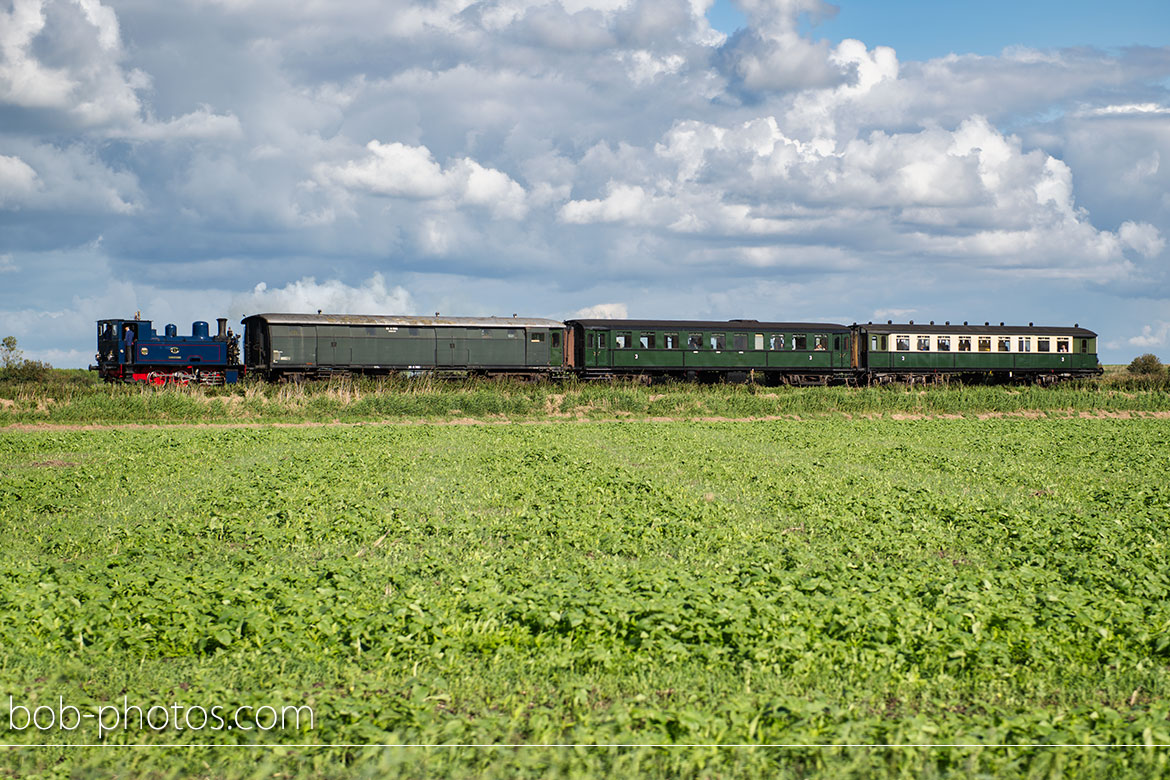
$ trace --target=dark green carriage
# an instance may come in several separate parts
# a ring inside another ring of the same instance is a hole
[[[434,317],[355,315],[256,314],[245,318],[245,364],[269,377],[309,377],[342,374],[377,374],[436,371],[532,375],[559,373],[564,367],[564,324],[553,320],[530,318],[472,317]]]
[[[584,376],[669,376],[686,379],[754,378],[758,381],[816,383],[851,373],[851,334],[847,326],[828,323],[790,323],[747,320],[715,321],[651,320],[592,320],[568,320],[571,367]]]
[[[1103,373],[1097,358],[1097,333],[1077,326],[1067,327],[993,325],[893,323],[854,325],[860,347],[859,366],[873,382],[902,381],[934,376],[964,375],[994,379],[1032,379],[1048,381]]]

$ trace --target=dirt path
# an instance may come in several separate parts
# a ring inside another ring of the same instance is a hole
[[[738,423],[784,421],[812,422],[834,417],[871,420],[886,419],[902,421],[1022,418],[1027,419],[1170,419],[1170,411],[1116,411],[1021,410],[1009,412],[981,412],[968,414],[887,412],[794,414],[751,417],[704,416],[688,417],[640,417],[631,415],[602,418],[577,417],[558,414],[540,419],[476,418],[375,420],[346,422],[339,421],[263,422],[94,423],[86,424],[44,423],[16,423],[0,427],[0,432],[40,432],[106,430],[221,429],[307,428],[432,425],[442,426],[463,425],[514,425],[648,422],[655,423],[701,422]]]

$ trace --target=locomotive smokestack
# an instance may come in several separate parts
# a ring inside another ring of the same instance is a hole
[[[218,339],[227,339],[227,318],[217,318],[218,328]]]

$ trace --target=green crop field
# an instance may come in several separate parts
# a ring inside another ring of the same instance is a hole
[[[872,419],[833,414],[812,420],[627,422],[66,430],[0,428],[0,693],[4,743],[51,746],[5,750],[0,777],[590,776],[965,777],[1165,776],[1170,738],[1170,429],[1165,418]],[[313,722],[282,728],[195,728],[192,710],[309,706]],[[165,729],[126,722],[156,704],[169,713]]]

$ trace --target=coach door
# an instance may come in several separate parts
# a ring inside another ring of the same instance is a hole
[[[351,346],[350,329],[346,326],[317,326],[317,351],[318,365],[322,367],[348,367],[351,363]]]
[[[608,367],[608,331],[585,331],[585,364],[586,368],[599,367]]]
[[[562,340],[566,331],[555,329],[549,331],[549,365],[556,367],[564,365],[564,351],[565,347]]]
[[[436,365],[441,367],[464,366],[468,365],[468,350],[466,344],[466,328],[450,328],[444,327],[435,329],[436,337]]]
[[[547,366],[549,362],[549,332],[545,329],[530,328],[525,330],[527,338],[526,365],[531,366]]]

